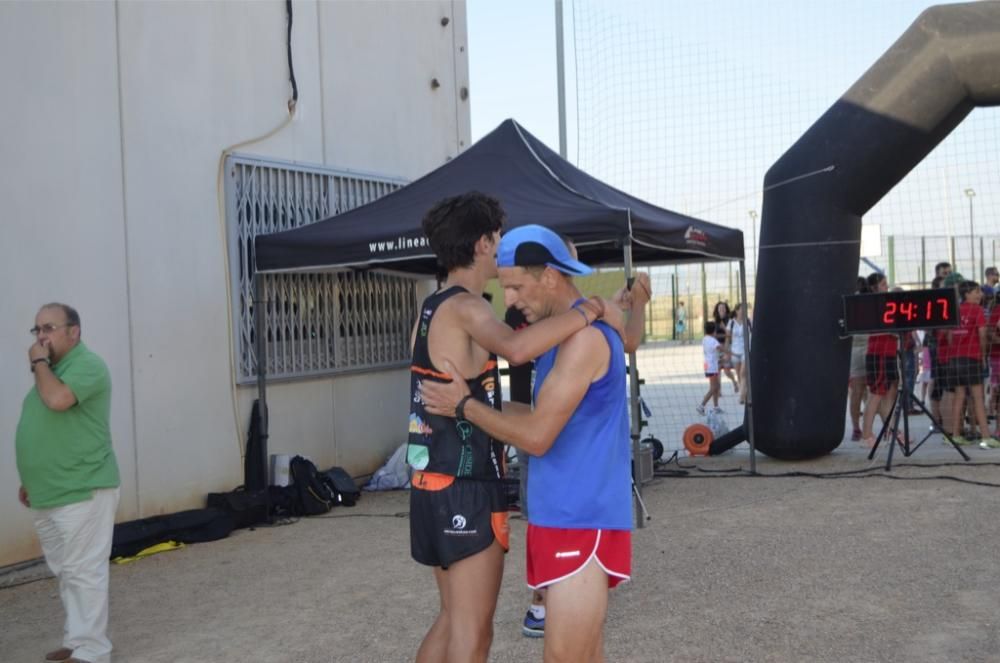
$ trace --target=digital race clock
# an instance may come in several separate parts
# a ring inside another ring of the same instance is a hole
[[[843,297],[844,311],[843,330],[850,334],[873,333],[891,333],[911,330],[955,327],[959,326],[959,304],[956,288],[943,288],[892,292],[849,295]]]

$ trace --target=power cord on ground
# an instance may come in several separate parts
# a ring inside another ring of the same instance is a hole
[[[798,471],[771,473],[752,473],[742,467],[732,468],[705,468],[692,464],[682,466],[676,452],[664,464],[674,463],[679,469],[654,469],[654,478],[665,478],[720,479],[733,477],[798,478],[834,479],[843,478],[885,478],[894,480],[911,481],[941,480],[979,486],[1000,488],[1000,483],[995,483],[945,475],[917,476],[904,476],[886,472],[881,465],[849,470],[825,472],[812,472]],[[980,462],[974,463],[945,462],[941,463],[897,463],[894,468],[987,467],[999,467],[1000,462]],[[702,473],[704,476],[693,473]]]

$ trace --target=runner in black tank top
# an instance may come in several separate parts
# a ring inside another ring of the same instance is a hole
[[[408,464],[418,470],[461,478],[485,480],[498,480],[503,477],[502,444],[491,438],[480,429],[465,421],[426,413],[423,404],[417,396],[420,380],[448,382],[451,378],[437,369],[430,358],[427,336],[434,313],[441,304],[455,294],[469,292],[459,285],[429,296],[423,304],[413,350],[410,379],[410,391],[411,395],[407,457]],[[467,382],[473,398],[499,410],[502,404],[498,393],[499,375],[496,355],[492,353],[479,375]]]
[[[433,317],[441,304],[456,295],[469,291],[457,285],[433,294],[423,302],[414,342],[410,382],[411,391],[407,461],[414,469],[410,502],[411,556],[420,563],[447,569],[454,563],[484,550],[496,540],[504,550],[508,550],[507,503],[503,482],[502,445],[467,421],[427,413],[419,395],[419,384],[424,381],[451,382],[451,376],[439,371],[430,358],[428,337]],[[485,365],[476,377],[465,381],[474,399],[500,410],[499,377],[496,355],[490,354]]]

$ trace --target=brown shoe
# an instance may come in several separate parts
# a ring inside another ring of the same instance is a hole
[[[73,650],[63,647],[45,654],[45,661],[66,661],[72,657]]]

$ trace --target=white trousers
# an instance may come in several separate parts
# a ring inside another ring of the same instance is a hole
[[[73,657],[94,663],[110,662],[111,643],[107,636],[108,613],[109,561],[115,516],[119,499],[119,488],[94,490],[91,500],[55,508],[35,510],[35,526],[47,564],[59,582],[59,591],[66,615],[62,646],[73,650]]]

